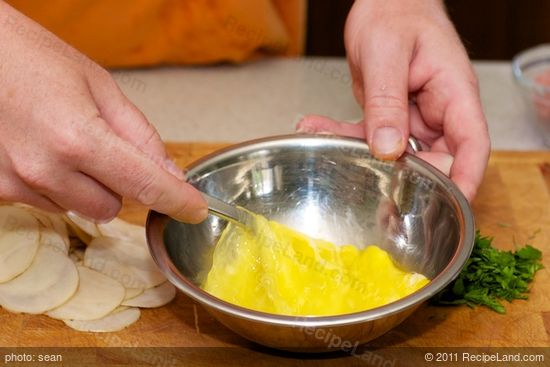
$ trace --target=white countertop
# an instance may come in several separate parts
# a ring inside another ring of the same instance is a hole
[[[273,59],[254,62],[245,65],[180,68],[165,68],[114,72],[115,78],[128,97],[140,108],[159,131],[165,141],[217,141],[236,142],[270,135],[293,133],[295,124],[301,115],[309,113],[322,114],[336,119],[355,121],[360,119],[361,111],[354,100],[351,90],[351,84],[345,58],[308,58],[304,59]],[[493,149],[532,150],[546,149],[535,122],[528,117],[525,105],[514,83],[509,62],[485,62],[479,61],[474,63],[480,82],[482,101],[488,122]]]

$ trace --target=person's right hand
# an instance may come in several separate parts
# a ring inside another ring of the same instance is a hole
[[[108,72],[0,0],[0,110],[0,200],[26,203],[52,211],[73,211],[85,217],[103,221],[113,218],[121,208],[121,196],[133,199],[151,208],[184,221],[195,223],[207,218],[207,206],[200,193],[184,181],[183,174],[168,157],[157,132],[144,116],[122,93]]]
[[[405,151],[410,134],[418,139],[423,149],[417,156],[434,165],[449,176],[470,201],[474,198],[483,178],[490,151],[489,135],[481,104],[477,79],[467,54],[453,25],[447,15],[443,0],[356,0],[346,21],[345,41],[355,97],[363,109],[364,117],[360,124],[343,123],[321,116],[307,116],[297,125],[301,132],[329,132],[366,139],[375,158],[393,160],[399,158]]]

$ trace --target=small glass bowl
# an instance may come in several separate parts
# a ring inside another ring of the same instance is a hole
[[[527,105],[532,118],[538,123],[544,138],[545,144],[550,148],[550,44],[544,44],[525,50],[515,56],[512,61],[512,68],[515,79],[519,86]]]

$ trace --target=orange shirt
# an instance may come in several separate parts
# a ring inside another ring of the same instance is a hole
[[[305,12],[306,0],[47,0],[7,0],[11,5],[39,23],[105,67],[124,67],[147,66],[162,64],[204,64],[222,62],[240,62],[265,55],[297,56],[303,52],[305,29]]]

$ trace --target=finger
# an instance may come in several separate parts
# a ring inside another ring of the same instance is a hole
[[[442,135],[441,131],[437,131],[427,126],[419,110],[417,105],[411,104],[409,107],[410,134],[419,140],[431,146],[435,141],[438,138]]]
[[[439,152],[441,152],[451,154],[451,152],[448,146],[444,136],[442,136],[433,142],[430,148],[430,151]]]
[[[363,108],[364,100],[364,94],[363,90],[364,82],[362,77],[361,72],[356,66],[355,62],[352,61],[348,54],[348,63],[352,80],[352,91],[355,98],[358,104]]]
[[[416,152],[416,156],[425,161],[429,163],[438,169],[443,173],[449,177],[451,167],[454,160],[453,156],[447,153],[441,152],[426,152],[422,151],[417,153]]]
[[[454,156],[454,162],[451,169],[450,176],[464,194],[469,201],[473,200],[482,181],[489,156],[489,141],[488,137],[476,137],[476,138],[464,140],[457,150]]]
[[[393,39],[386,38],[370,43],[362,52],[362,65],[364,84],[364,109],[367,140],[375,156],[382,159],[397,159],[405,150],[409,133],[408,118],[408,68],[412,52],[398,36]]]
[[[324,116],[314,115],[308,115],[298,122],[295,130],[299,133],[328,133],[336,135],[359,138],[365,138],[365,133],[364,124],[360,123],[352,123],[336,121]]]
[[[81,216],[94,219],[103,222],[107,222],[113,219],[120,211],[122,204],[122,199],[120,196],[92,178],[79,172],[67,172],[51,179],[49,187],[51,187],[45,194],[60,207],[77,213]],[[71,187],[67,191],[67,186]]]
[[[48,198],[34,191],[15,175],[5,172],[0,177],[0,200],[10,202],[21,202],[52,212],[63,212],[64,210]]]
[[[444,134],[444,139],[437,139],[432,146],[432,150],[449,152],[454,158],[450,173],[451,177],[469,201],[473,199],[482,180],[489,156],[490,146],[489,137],[486,123],[481,106],[475,75],[466,59],[464,65],[455,66],[453,70],[439,73],[437,78],[430,81],[424,92],[418,95],[417,100],[422,115],[429,126],[440,126]]]
[[[93,160],[83,159],[79,161],[79,169],[83,172],[94,178],[120,195],[137,201],[148,207],[186,222],[197,223],[205,219],[207,215],[207,205],[201,194],[192,186],[177,178],[155,163],[141,151],[131,144],[114,134],[109,132],[105,122],[97,121],[94,126],[106,128],[105,136],[101,138],[99,133],[92,134],[92,139],[97,139],[96,144],[102,143],[102,154],[95,156]]]
[[[455,98],[449,106],[446,115],[445,128],[447,144],[451,152],[454,156],[454,162],[451,168],[451,178],[458,186],[464,194],[469,200],[473,199],[482,180],[489,156],[490,150],[490,142],[487,127],[479,101],[475,94],[466,92]]]
[[[3,172],[0,175],[0,201],[21,202],[52,212],[62,212],[63,210],[53,202],[30,188],[13,169],[13,161],[5,149],[0,146],[0,172]]]
[[[152,156],[154,160],[164,161],[167,157],[164,145],[158,133],[154,127],[147,119],[143,113],[124,95],[110,74],[102,70],[99,75],[89,78],[90,90],[102,117],[109,125],[114,132],[123,139],[134,145],[144,152]]]

